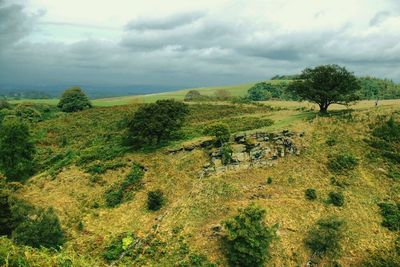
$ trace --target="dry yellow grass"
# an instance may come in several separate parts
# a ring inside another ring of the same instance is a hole
[[[303,242],[306,233],[319,218],[334,214],[347,220],[346,236],[342,243],[343,251],[340,263],[344,266],[358,266],[361,260],[379,247],[388,246],[395,236],[380,225],[381,221],[377,203],[390,195],[392,182],[367,161],[365,156],[368,146],[363,140],[368,131],[366,124],[378,114],[389,114],[398,108],[399,101],[395,101],[381,101],[379,108],[370,108],[373,102],[361,102],[355,106],[354,121],[347,122],[334,117],[317,117],[312,122],[291,118],[300,112],[291,110],[303,106],[308,109],[313,107],[306,103],[274,101],[266,103],[291,109],[275,113],[274,118],[277,122],[275,129],[288,128],[306,133],[302,144],[304,148],[300,156],[290,156],[279,160],[278,165],[268,168],[232,172],[200,179],[197,174],[203,164],[207,162],[207,155],[198,149],[192,152],[185,152],[169,155],[161,151],[149,153],[129,153],[122,160],[142,163],[148,170],[143,180],[144,188],[135,194],[132,200],[112,209],[103,207],[96,209],[90,207],[95,202],[103,203],[103,195],[108,185],[121,180],[129,170],[129,166],[121,170],[109,171],[100,177],[106,182],[104,186],[90,183],[89,176],[74,166],[64,170],[54,179],[44,176],[33,177],[20,193],[25,199],[39,206],[54,206],[69,236],[68,246],[77,248],[81,253],[86,253],[98,257],[109,240],[120,233],[129,231],[144,237],[155,223],[159,223],[160,231],[168,231],[177,226],[183,226],[185,233],[189,234],[189,245],[205,254],[211,259],[226,265],[225,260],[220,248],[218,237],[212,235],[210,227],[236,213],[238,208],[255,202],[267,210],[266,224],[279,224],[279,240],[274,243],[271,250],[272,258],[267,266],[303,266],[310,255]],[[360,165],[347,177],[341,177],[350,183],[343,191],[345,196],[345,205],[339,208],[325,203],[328,192],[340,190],[329,181],[332,175],[326,167],[327,156],[335,152],[348,152],[350,151],[360,159]],[[166,206],[157,212],[149,212],[146,208],[147,190],[161,189],[165,193],[167,201]],[[304,199],[304,191],[308,188],[316,188],[319,199],[311,202]],[[331,148],[325,144],[326,137],[332,135],[336,136],[339,144]],[[80,220],[84,225],[84,232],[77,231],[76,226]],[[271,196],[267,198],[252,198],[260,193]],[[161,215],[165,216],[160,224],[156,219]],[[272,177],[272,184],[266,184],[267,177]]]

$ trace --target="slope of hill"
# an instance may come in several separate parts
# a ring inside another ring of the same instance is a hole
[[[191,113],[182,131],[182,138],[155,150],[134,151],[125,149],[121,141],[124,135],[124,118],[136,110],[137,105],[96,108],[73,114],[63,114],[36,124],[32,128],[38,147],[38,152],[35,160],[40,167],[37,175],[31,178],[23,185],[16,186],[16,194],[30,203],[42,207],[53,207],[60,218],[68,240],[61,252],[17,248],[4,239],[0,239],[0,244],[17,254],[35,266],[55,265],[66,262],[75,266],[105,266],[115,261],[107,261],[103,254],[115,240],[137,242],[137,246],[114,263],[118,266],[208,266],[206,262],[212,262],[219,266],[225,266],[227,262],[220,244],[222,234],[216,230],[222,221],[236,213],[238,209],[254,202],[267,210],[266,224],[278,224],[278,240],[274,241],[268,266],[304,266],[310,257],[310,252],[303,243],[308,231],[319,218],[335,215],[346,220],[346,229],[341,243],[343,248],[338,261],[343,266],[359,266],[373,251],[390,246],[397,235],[381,225],[382,220],[377,203],[384,201],[398,201],[399,186],[397,181],[388,178],[389,167],[381,157],[375,155],[365,140],[371,136],[371,130],[368,126],[387,119],[390,115],[400,113],[399,101],[388,101],[378,108],[373,107],[375,103],[366,101],[354,107],[354,111],[332,112],[330,116],[319,116],[308,103],[277,102],[275,107],[265,105],[199,104],[191,105]],[[228,124],[234,133],[243,132],[292,130],[305,133],[302,143],[303,153],[279,159],[277,164],[271,167],[232,171],[199,179],[198,173],[208,161],[208,154],[204,149],[197,148],[170,154],[167,150],[181,146],[189,146],[204,139],[203,128],[216,120]],[[105,197],[108,190],[122,181],[136,162],[147,169],[138,189],[130,192],[123,203],[113,208],[107,207]],[[336,173],[328,167],[331,157],[343,153],[352,154],[358,161],[358,166],[346,173]],[[147,193],[156,189],[163,190],[167,202],[161,210],[152,213],[146,209]],[[341,207],[336,207],[327,201],[330,192],[342,192],[346,203]],[[305,200],[304,193],[307,188],[316,188],[318,198],[314,201]],[[262,125],[266,119],[272,119],[275,123]]]

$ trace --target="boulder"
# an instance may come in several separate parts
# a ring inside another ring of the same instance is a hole
[[[243,152],[239,153],[232,153],[232,160],[235,162],[244,162],[249,160],[249,155],[247,153]]]
[[[236,134],[234,137],[234,141],[237,143],[244,143],[245,141],[245,139],[246,135],[244,134]]]
[[[246,151],[246,146],[242,144],[233,144],[232,146],[231,144],[232,153],[240,153]]]

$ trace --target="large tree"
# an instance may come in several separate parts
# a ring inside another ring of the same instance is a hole
[[[183,124],[185,118],[189,111],[188,107],[186,104],[172,100],[158,100],[157,102],[141,106],[135,113],[133,117],[129,122],[128,127],[128,131],[129,135],[128,138],[132,145],[139,146],[143,146],[155,144],[159,144],[163,141],[167,141],[171,137],[173,133],[180,129]]]
[[[31,138],[27,124],[24,123],[18,119],[14,118],[9,118],[11,119],[4,120],[0,128],[0,172],[4,173],[8,180],[19,180],[27,177],[33,173],[33,155],[35,150]]]
[[[329,106],[334,103],[346,105],[359,99],[357,92],[360,88],[359,82],[352,72],[347,71],[345,67],[341,67],[337,65],[324,65],[313,68],[307,68],[303,71],[298,80],[296,80],[289,85],[288,90],[298,95],[301,99],[310,101],[318,104],[320,108],[320,112],[326,112]]]
[[[58,104],[58,106],[62,111],[67,112],[74,112],[83,110],[92,107],[91,103],[88,98],[85,94],[80,87],[75,86],[65,90]]]

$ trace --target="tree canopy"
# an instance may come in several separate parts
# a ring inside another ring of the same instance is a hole
[[[135,146],[141,146],[159,144],[163,141],[169,140],[174,133],[182,127],[185,118],[189,111],[187,104],[170,99],[171,100],[159,100],[154,103],[146,104],[142,106],[137,110],[128,124],[128,139],[131,144]]]
[[[72,87],[66,90],[65,90],[58,104],[58,106],[62,111],[67,112],[75,112],[83,110],[92,107],[92,105],[88,98],[85,94],[80,87]]]
[[[4,119],[0,129],[0,171],[4,173],[8,180],[19,180],[27,177],[33,173],[33,155],[35,150],[31,138],[27,124],[16,118]]]
[[[346,70],[346,68],[335,65],[323,65],[313,68],[307,68],[303,71],[298,80],[296,80],[289,85],[288,90],[298,95],[301,99],[313,102],[319,105],[321,112],[326,112],[329,106],[334,103],[346,105],[359,99],[357,92],[360,88],[360,84],[354,74]]]

